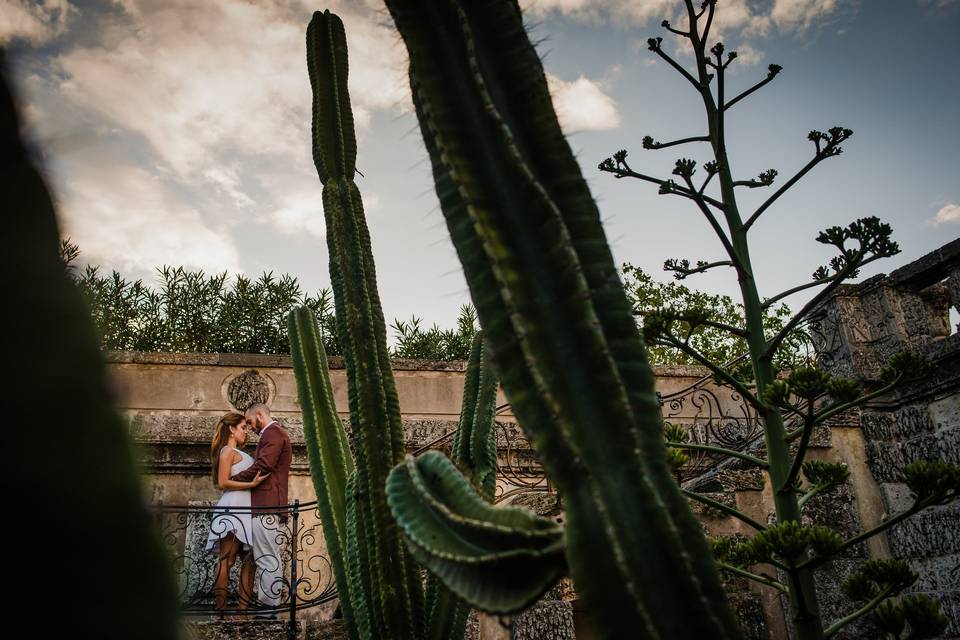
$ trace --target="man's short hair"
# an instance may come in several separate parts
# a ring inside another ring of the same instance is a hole
[[[245,413],[256,412],[258,411],[263,413],[270,418],[271,412],[269,408],[266,404],[262,403],[254,403],[247,408]]]

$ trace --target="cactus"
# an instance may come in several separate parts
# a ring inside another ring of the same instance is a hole
[[[8,572],[15,577],[18,593],[48,594],[53,576],[62,574],[73,587],[69,597],[58,599],[56,615],[42,621],[45,631],[55,635],[68,629],[83,636],[117,640],[133,635],[150,640],[178,638],[178,604],[171,562],[146,509],[129,435],[115,407],[90,313],[64,269],[58,253],[59,231],[52,199],[39,172],[32,166],[20,137],[13,97],[7,84],[3,53],[0,49],[0,152],[5,173],[2,191],[4,222],[10,240],[3,254],[5,265],[5,297],[14,308],[7,315],[5,355],[17,366],[7,396],[20,407],[41,408],[43,422],[15,421],[9,424],[12,476],[7,477],[10,486],[29,497],[29,510],[12,516],[29,516],[31,555],[17,554]],[[66,560],[58,552],[66,542],[77,555]]]
[[[348,482],[353,471],[353,463],[345,431],[336,410],[323,341],[318,321],[313,311],[304,306],[292,311],[287,320],[295,375],[297,380],[304,426],[304,435],[318,506],[335,580],[341,590],[341,608],[347,629],[358,629],[351,598],[342,596],[350,591],[342,585],[348,585],[348,568],[345,562],[347,546],[347,508]]]
[[[498,383],[489,360],[489,351],[484,347],[482,330],[474,335],[465,379],[461,414],[452,449],[452,459],[463,476],[456,471],[447,470],[453,477],[468,481],[487,503],[493,502],[496,478],[495,406]],[[426,584],[427,639],[463,639],[470,607],[456,593],[445,587],[434,573],[429,573]],[[399,520],[395,502],[398,498],[396,488],[391,492],[391,483],[404,481],[396,476],[414,462],[408,455],[403,465],[397,465],[388,478],[388,500],[393,514],[403,529],[405,523]],[[411,548],[417,558],[424,546],[414,544]],[[431,566],[418,557],[422,565]],[[427,453],[425,459],[437,454]]]
[[[728,607],[705,539],[669,472],[650,367],[593,201],[554,114],[540,61],[524,30],[516,1],[386,0],[408,50],[414,103],[432,165],[441,207],[464,270],[495,364],[516,416],[563,495],[566,509],[565,555],[577,589],[605,637],[731,638],[739,635]],[[402,505],[400,520],[418,556],[460,595],[486,599],[485,605],[516,605],[522,598],[508,589],[518,572],[496,562],[508,556],[508,541],[527,571],[540,570],[540,585],[556,570],[555,543],[535,526],[499,521],[507,516],[481,511],[463,486],[448,480],[449,471],[433,456],[414,465],[407,461],[405,473],[420,501]],[[474,548],[460,567],[448,566],[456,559],[439,547],[418,548],[418,532],[437,526],[437,512]],[[469,583],[483,579],[483,589]]]
[[[359,592],[342,599],[350,602],[352,625],[363,619],[383,637],[418,638],[423,628],[423,596],[418,567],[406,549],[387,508],[384,490],[387,473],[403,457],[403,435],[395,384],[389,363],[385,327],[376,286],[375,269],[360,194],[354,181],[356,145],[347,81],[347,44],[341,19],[328,12],[314,14],[307,31],[307,63],[313,94],[313,156],[323,188],[323,200],[337,321],[347,370],[352,446],[356,462],[351,490],[344,499],[354,502],[356,540],[347,540],[334,530],[333,538],[356,548],[360,561],[349,587]],[[318,400],[317,417],[331,417],[335,412],[330,398],[319,392],[313,400]],[[330,503],[334,529],[341,516],[339,501]],[[324,438],[334,451],[343,444],[342,435]],[[314,338],[311,360],[324,356]],[[348,465],[334,469],[338,482]],[[344,590],[344,566],[340,567],[340,589]],[[313,427],[319,433],[324,426],[319,419]],[[309,388],[306,379],[297,381],[302,389]],[[313,468],[322,475],[325,467],[318,465]],[[297,365],[305,373],[308,363]]]
[[[343,24],[335,14],[315,12],[307,31],[307,61],[313,93],[313,156],[321,182],[337,322],[347,373],[350,422],[350,439],[337,413],[321,334],[314,313],[306,307],[293,310],[288,319],[292,356],[304,421],[304,430],[313,481],[348,635],[355,640],[374,638],[462,638],[469,607],[431,577],[424,586],[419,568],[390,514],[385,492],[388,472],[403,461],[404,443],[398,399],[387,351],[385,326],[376,285],[375,268],[360,195],[354,182],[356,146],[347,82],[347,47]],[[493,421],[497,382],[483,356],[482,337],[477,333],[465,382],[464,406],[454,446],[456,462],[484,494],[492,498],[496,466]]]
[[[496,480],[496,449],[494,427],[494,415],[498,383],[490,362],[488,349],[484,348],[482,331],[478,331],[474,336],[464,384],[463,403],[452,452],[452,458],[455,464],[470,477],[471,483],[487,502],[493,502]]]

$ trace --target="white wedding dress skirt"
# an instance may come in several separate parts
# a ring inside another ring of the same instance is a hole
[[[226,490],[216,504],[206,545],[205,551],[219,553],[219,541],[233,533],[241,543],[244,551],[252,547],[252,539],[251,494],[250,490]],[[231,477],[249,468],[254,462],[253,456],[234,448],[241,456],[241,460],[231,467]],[[230,508],[241,508],[240,512],[230,510]]]

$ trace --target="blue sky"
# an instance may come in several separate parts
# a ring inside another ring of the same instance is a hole
[[[29,135],[43,154],[66,232],[80,244],[85,259],[145,279],[161,264],[256,274],[264,270],[296,274],[310,291],[329,285],[319,185],[309,154],[309,92],[302,37],[314,3],[214,1],[8,1],[0,6],[0,39],[10,50]],[[731,111],[728,137],[735,173],[744,179],[775,167],[785,181],[813,154],[806,132],[841,124],[856,131],[841,156],[827,160],[769,210],[754,228],[753,251],[762,290],[768,295],[802,282],[832,254],[813,240],[819,229],[873,214],[891,223],[903,254],[867,267],[862,277],[894,268],[960,236],[960,70],[955,63],[960,0],[720,0],[716,30],[727,46],[741,52],[729,84],[734,92],[764,77],[769,62],[785,67],[774,82]],[[685,200],[657,195],[655,186],[599,173],[595,165],[618,149],[628,148],[633,168],[666,177],[680,155],[707,161],[704,145],[644,152],[639,141],[648,134],[662,141],[704,132],[700,102],[687,83],[646,49],[646,37],[662,34],[661,19],[677,20],[682,1],[670,0],[529,0],[521,3],[542,52],[558,113],[600,207],[615,255],[666,279],[660,268],[665,258],[717,259],[720,248],[700,215]],[[351,92],[359,130],[359,165],[386,318],[419,316],[448,326],[469,295],[442,221],[405,81],[405,53],[384,9],[375,1],[326,4],[345,19],[351,58]],[[734,294],[736,283],[730,272],[715,271],[686,281],[696,287]],[[740,196],[744,210],[766,197],[757,190]],[[690,61],[671,38],[665,39],[680,61]]]

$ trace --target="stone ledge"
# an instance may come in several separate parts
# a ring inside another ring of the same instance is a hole
[[[108,364],[142,364],[216,366],[223,366],[257,368],[293,368],[290,355],[271,354],[212,353],[178,352],[108,351],[103,354]],[[419,371],[462,372],[466,370],[467,363],[461,360],[449,361],[410,359],[391,359],[391,368],[395,371]],[[709,375],[708,369],[693,365],[653,365],[656,377],[677,378],[700,378]],[[345,369],[343,358],[338,356],[330,356],[328,360],[328,368],[335,370]]]
[[[189,620],[183,622],[184,636],[187,640],[287,640],[288,622],[283,620],[273,621],[258,620],[238,621]],[[341,620],[311,622],[297,621],[297,640],[347,640],[347,635]]]
[[[113,364],[154,364],[247,367],[254,368],[292,368],[292,361],[289,355],[279,354],[209,353],[185,352],[155,352],[109,351],[104,354],[107,362]],[[394,371],[444,371],[461,372],[466,370],[466,361],[443,361],[408,359],[395,359],[390,362]],[[328,357],[328,365],[330,369],[345,369],[342,356]]]
[[[891,272],[889,276],[890,281],[895,284],[921,288],[928,286],[948,277],[950,267],[960,261],[960,238],[950,242],[910,263]]]

